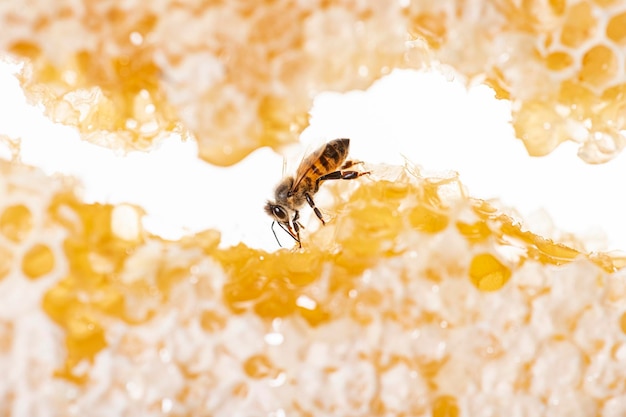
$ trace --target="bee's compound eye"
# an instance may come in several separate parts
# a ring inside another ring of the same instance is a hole
[[[287,213],[281,206],[273,206],[272,209],[273,215],[279,220],[283,221],[287,221],[288,218]]]

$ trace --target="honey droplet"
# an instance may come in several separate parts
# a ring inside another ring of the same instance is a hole
[[[485,291],[494,291],[503,287],[509,279],[511,275],[511,270],[504,265],[491,254],[486,253],[484,254],[480,254],[474,257],[471,263],[469,272],[472,283],[479,289]]]
[[[457,403],[456,398],[448,395],[442,395],[435,399],[433,404],[432,417],[458,417],[460,413]]]
[[[31,279],[35,279],[47,274],[53,270],[55,263],[54,254],[48,246],[41,244],[36,244],[24,255],[22,263],[22,270],[25,275]]]
[[[32,228],[33,224],[31,211],[25,206],[21,204],[10,206],[5,209],[0,217],[0,231],[9,239],[15,242],[21,242]]]

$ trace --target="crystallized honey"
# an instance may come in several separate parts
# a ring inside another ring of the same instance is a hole
[[[433,2],[420,0],[365,3],[342,1],[331,4],[321,1],[303,3],[286,0],[258,3],[209,1],[202,3],[171,1],[132,4],[116,1],[96,6],[64,0],[50,5],[42,0],[30,0],[28,7],[7,6],[0,13],[3,30],[0,49],[28,63],[20,77],[30,99],[44,104],[47,114],[55,121],[77,126],[87,140],[117,149],[147,149],[165,133],[193,134],[199,143],[200,156],[213,164],[232,165],[260,146],[279,147],[294,140],[306,126],[313,96],[323,90],[344,91],[364,88],[394,68],[422,68],[433,59],[451,66],[470,79],[483,79],[495,89],[497,97],[513,101],[513,126],[531,155],[545,155],[568,139],[580,143],[579,156],[589,163],[602,163],[618,155],[626,142],[624,117],[616,117],[615,110],[626,107],[626,95],[610,93],[625,90],[626,5],[619,1],[564,0],[499,1],[449,0]]]
[[[520,224],[484,201],[469,199],[456,176],[424,177],[411,168],[372,167],[373,173],[348,186],[345,182],[324,185],[333,194],[332,221],[318,231],[302,233],[303,247],[269,252],[240,245],[221,249],[217,232],[208,231],[173,242],[149,235],[140,227],[141,210],[129,205],[82,204],[69,188],[22,166],[3,162],[4,180],[8,185],[29,182],[0,214],[5,221],[2,244],[7,248],[0,285],[23,287],[25,308],[43,313],[38,325],[58,335],[45,343],[55,354],[52,364],[38,370],[38,379],[58,390],[72,389],[81,394],[47,404],[59,412],[74,407],[85,412],[112,404],[144,410],[155,408],[150,391],[169,400],[164,404],[187,415],[209,410],[214,415],[231,415],[234,410],[269,413],[277,409],[301,415],[349,414],[366,408],[368,415],[400,415],[458,416],[485,408],[543,410],[542,396],[574,395],[594,410],[609,407],[595,398],[596,392],[610,393],[623,376],[621,340],[625,334],[623,278],[609,254],[588,254],[521,229]],[[0,346],[24,366],[33,360],[14,329],[4,326]],[[568,357],[578,377],[544,384],[544,368],[559,366]],[[38,386],[1,385],[3,395],[29,403],[37,398]],[[581,387],[580,380],[600,366],[608,366],[612,374]],[[493,395],[493,377],[509,392],[513,405]],[[132,373],[138,368],[154,376],[149,380],[134,374],[111,372],[119,366]],[[17,404],[8,398],[6,409],[11,411]],[[206,401],[193,400],[200,389]]]

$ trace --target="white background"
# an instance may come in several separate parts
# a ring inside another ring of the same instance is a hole
[[[520,140],[514,139],[508,102],[496,100],[488,87],[480,86],[467,90],[447,72],[447,77],[438,72],[396,71],[364,92],[358,91],[345,94],[325,93],[317,97],[312,112],[311,125],[302,135],[302,146],[289,151],[289,166],[297,165],[301,153],[317,144],[338,137],[350,137],[352,158],[374,163],[402,163],[402,155],[428,171],[456,170],[472,196],[486,199],[497,198],[532,221],[546,211],[560,229],[586,236],[590,249],[626,249],[626,211],[621,184],[626,177],[624,155],[604,165],[588,165],[578,160],[574,144],[564,144],[546,158],[529,158]],[[223,232],[223,243],[228,245],[243,241],[249,245],[273,250],[278,247],[270,230],[271,219],[261,209],[282,175],[283,157],[266,148],[258,150],[234,167],[217,168],[196,159],[196,144],[172,138],[151,152],[122,155],[80,140],[72,128],[53,124],[43,116],[41,110],[26,105],[21,91],[8,66],[0,63],[0,134],[22,138],[22,161],[39,167],[48,173],[62,173],[80,178],[84,185],[83,197],[88,201],[137,203],[149,213],[143,223],[152,232],[170,238],[207,228],[217,228]],[[306,220],[311,213],[306,208],[302,214]],[[0,155],[7,154],[0,144]]]

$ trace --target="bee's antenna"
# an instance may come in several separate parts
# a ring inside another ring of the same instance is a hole
[[[273,221],[271,227],[271,229],[277,242],[280,248],[281,247],[283,246],[281,245],[279,240],[278,239],[274,229],[274,225],[276,222],[277,221]]]
[[[275,222],[278,223],[281,228],[298,243],[300,244],[300,240],[283,224],[284,223],[279,222]],[[272,231],[274,232],[275,238],[276,236],[276,235],[273,228],[273,223],[272,225]],[[276,237],[277,241],[279,240]]]

